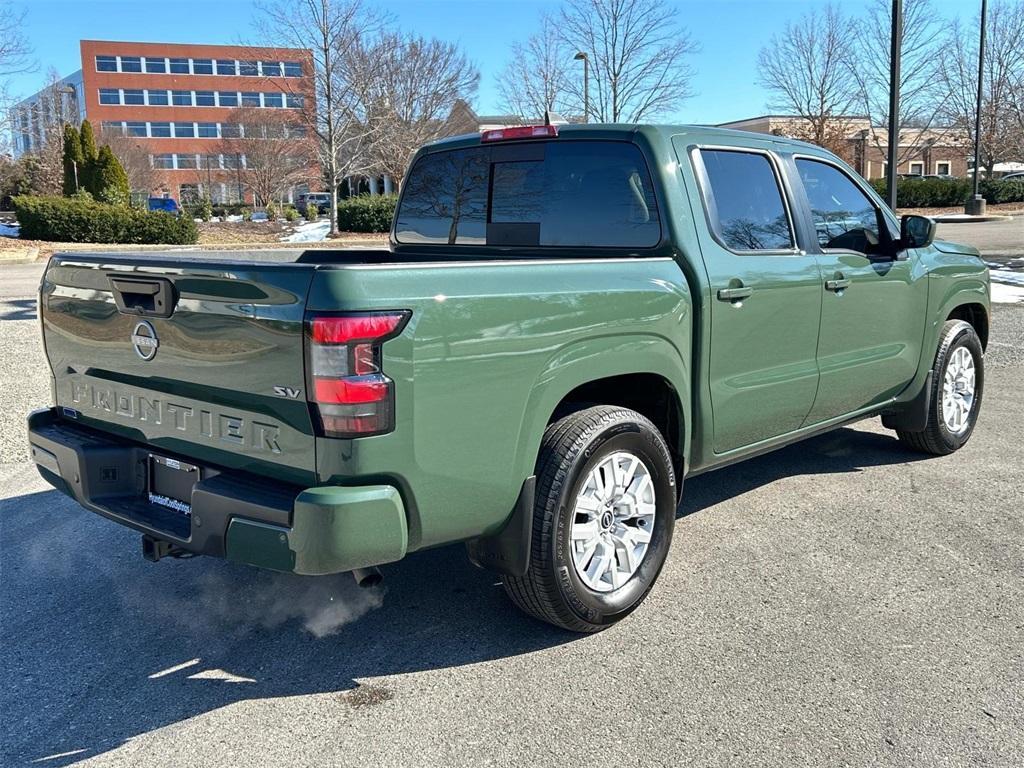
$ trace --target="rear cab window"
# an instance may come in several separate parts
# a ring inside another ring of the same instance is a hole
[[[652,248],[661,241],[661,224],[651,177],[641,150],[633,143],[601,140],[557,140],[507,143],[422,154],[409,173],[396,217],[395,238],[399,244],[423,244],[571,248]]]

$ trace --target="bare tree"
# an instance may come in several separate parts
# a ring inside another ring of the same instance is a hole
[[[10,90],[8,78],[13,75],[33,71],[36,65],[31,58],[32,50],[22,32],[26,11],[17,12],[8,5],[0,6],[0,150],[6,149],[11,135],[10,110],[15,97]]]
[[[770,93],[769,108],[780,110],[800,118],[806,123],[806,131],[797,137],[834,150],[835,137],[845,135],[846,119],[857,101],[858,83],[847,65],[846,53],[854,34],[854,25],[836,7],[829,5],[821,12],[810,10],[795,23],[788,23],[782,35],[773,35],[769,44],[761,49],[758,57],[759,81]]]
[[[929,130],[942,112],[946,96],[939,84],[939,56],[944,43],[945,24],[935,11],[932,0],[903,0],[903,34],[901,43],[900,102],[899,126],[901,141],[899,145],[898,164],[921,154]],[[868,118],[872,126],[888,125],[892,3],[887,0],[874,0],[866,16],[856,22],[853,44],[847,46],[847,63],[857,83],[857,109]],[[872,131],[872,139],[880,152],[888,139],[886,132]]]
[[[563,114],[578,110],[582,113],[581,104],[572,94],[569,66],[576,51],[567,47],[554,20],[549,15],[543,14],[539,31],[530,37],[525,44],[513,43],[511,47],[511,58],[498,78],[498,88],[500,108],[513,115],[527,117],[541,117],[548,109]]]
[[[413,152],[420,146],[443,135],[445,119],[459,99],[468,101],[474,97],[479,83],[479,73],[455,44],[387,31],[360,52],[352,77],[361,87],[363,108],[370,126],[368,148],[374,171],[388,175],[400,183]]]
[[[101,144],[107,144],[124,169],[128,178],[131,191],[150,193],[155,189],[158,183],[158,175],[152,164],[150,157],[150,150],[140,144],[138,140],[125,134],[121,129],[106,129],[101,132]]]
[[[1024,157],[1024,133],[1017,108],[1022,98],[1019,90],[1024,79],[1024,45],[1020,34],[1024,24],[1024,0],[993,3],[989,10],[985,60],[982,79],[981,165],[990,178],[996,163]],[[950,26],[941,60],[940,75],[942,86],[950,93],[944,111],[948,120],[966,133],[974,142],[977,93],[977,42],[979,38],[976,20],[974,29],[967,30],[956,20]]]
[[[364,147],[369,124],[362,110],[361,83],[353,77],[349,52],[360,48],[364,37],[379,28],[382,22],[380,15],[366,6],[362,0],[269,0],[258,8],[255,25],[262,38],[283,46],[310,50],[310,59],[304,64],[312,69],[313,90],[309,93],[300,92],[303,79],[295,79],[293,95],[303,97],[304,105],[301,115],[312,134],[316,136],[319,159],[331,196],[331,235],[337,233],[337,189],[343,179],[360,169],[364,161]]]
[[[306,132],[306,126],[284,111],[245,107],[230,112],[226,123],[241,126],[238,136],[222,139],[219,149],[220,153],[243,161],[237,171],[248,187],[252,189],[259,202],[265,205],[275,201],[282,202],[289,186],[311,181],[317,175],[315,149]]]
[[[590,81],[586,110],[588,117],[600,122],[619,122],[634,123],[674,111],[691,94],[690,85],[692,71],[686,62],[688,55],[697,51],[697,46],[677,22],[677,11],[661,0],[566,0],[558,21],[560,34],[570,52],[584,52],[588,56]],[[575,103],[580,105],[584,102],[582,77],[570,77],[569,91]]]

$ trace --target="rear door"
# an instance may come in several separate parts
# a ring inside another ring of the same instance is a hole
[[[899,393],[916,374],[921,353],[927,306],[927,272],[916,250],[898,251],[895,241],[899,234],[889,226],[880,205],[841,167],[824,159],[798,156],[793,160],[799,178],[798,199],[806,208],[816,236],[811,246],[821,266],[822,314],[817,357],[821,379],[815,402],[806,422],[810,425],[875,405]]]
[[[53,372],[57,405],[78,422],[194,461],[261,474],[285,481],[308,484],[315,481],[314,433],[306,398],[304,378],[304,304],[314,269],[311,265],[234,263],[213,263],[200,261],[58,256],[52,259],[44,277],[41,298],[44,343]]]
[[[703,259],[711,288],[711,338],[708,376],[713,412],[715,453],[723,453],[799,429],[811,407],[819,381],[815,357],[821,301],[820,275],[816,259],[798,248],[786,187],[775,156],[766,149],[676,145],[680,160],[693,163],[705,209],[705,221],[698,223]]]

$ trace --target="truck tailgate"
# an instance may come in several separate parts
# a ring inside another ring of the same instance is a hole
[[[211,263],[198,260],[65,255],[52,258],[41,285],[40,308],[44,342],[54,378],[56,405],[79,423],[203,463],[268,475],[285,482],[315,483],[315,441],[304,385],[304,307],[314,265],[259,263]]]

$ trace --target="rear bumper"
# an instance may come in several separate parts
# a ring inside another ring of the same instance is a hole
[[[63,419],[55,408],[33,412],[27,421],[31,455],[44,479],[91,511],[192,553],[216,556],[260,567],[308,575],[337,573],[399,560],[407,553],[408,535],[405,512],[400,493],[390,485],[303,488],[203,466],[201,479],[193,488],[189,515],[148,502],[146,483],[150,448],[111,437]]]

